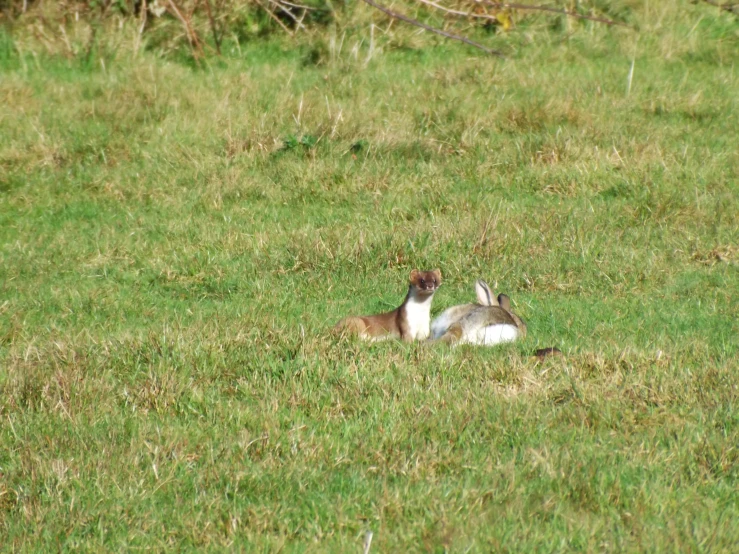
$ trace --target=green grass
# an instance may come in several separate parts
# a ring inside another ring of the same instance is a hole
[[[737,18],[704,5],[625,2],[641,32],[586,24],[560,30],[534,17],[520,32],[492,40],[515,54],[506,61],[485,58],[461,46],[421,38],[409,31],[377,36],[377,50],[367,51],[368,28],[359,25],[341,43],[338,30],[304,39],[224,44],[225,57],[193,67],[180,54],[133,48],[134,24],[110,32],[92,56],[74,55],[20,27],[0,35],[0,545],[9,551],[178,549],[360,552],[365,531],[373,531],[372,552],[623,551],[731,552],[739,541],[739,412],[736,393],[739,374],[739,105]],[[403,296],[410,269],[440,267],[445,279],[432,311],[474,299],[473,280],[483,278],[508,294],[530,330],[525,342],[492,349],[450,349],[390,342],[371,345],[332,337],[329,329],[340,317],[394,307]],[[567,355],[538,365],[529,353],[555,344]],[[71,45],[85,44],[84,22],[68,27]]]

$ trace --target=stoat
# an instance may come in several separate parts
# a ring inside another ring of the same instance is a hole
[[[385,338],[398,338],[408,342],[415,340],[424,340],[429,336],[430,318],[430,310],[433,296],[441,283],[441,273],[439,269],[423,272],[414,269],[411,273],[408,292],[402,304],[394,310],[386,313],[368,316],[351,316],[343,319],[337,323],[335,329],[339,331],[345,331],[358,336],[363,339],[378,340]]]

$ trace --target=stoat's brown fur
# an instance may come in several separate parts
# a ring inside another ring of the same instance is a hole
[[[382,314],[367,316],[353,316],[345,318],[338,322],[335,328],[337,331],[350,333],[364,339],[375,340],[392,337],[401,339],[408,342],[415,340],[424,340],[429,336],[430,310],[433,295],[441,283],[441,273],[439,269],[423,272],[414,269],[410,275],[410,282],[408,292],[404,301],[399,307],[392,311]]]

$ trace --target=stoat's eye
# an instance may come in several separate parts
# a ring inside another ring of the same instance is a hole
[[[433,282],[434,286],[438,285],[437,284],[437,279],[435,278],[434,277]]]
[[[420,286],[423,287],[425,286],[425,279],[421,278],[419,281]]]

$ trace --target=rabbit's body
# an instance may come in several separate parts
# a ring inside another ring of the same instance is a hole
[[[485,346],[492,346],[503,343],[515,341],[520,335],[518,327],[510,324],[496,324],[490,325],[480,328],[473,325],[468,325],[468,321],[462,320],[459,324],[461,328],[462,336],[454,342],[461,344],[469,344]]]
[[[519,338],[523,338],[526,333],[526,325],[519,317],[510,310],[510,299],[505,295],[493,296],[487,284],[482,280],[476,282],[476,293],[479,304],[469,304],[454,306],[446,310],[431,323],[431,337],[445,342],[457,344],[470,344],[491,346],[506,342],[511,342]]]
[[[470,313],[475,308],[479,306],[476,304],[466,304],[449,307],[431,322],[430,331],[430,339],[438,339],[447,332],[448,329],[455,323]]]

